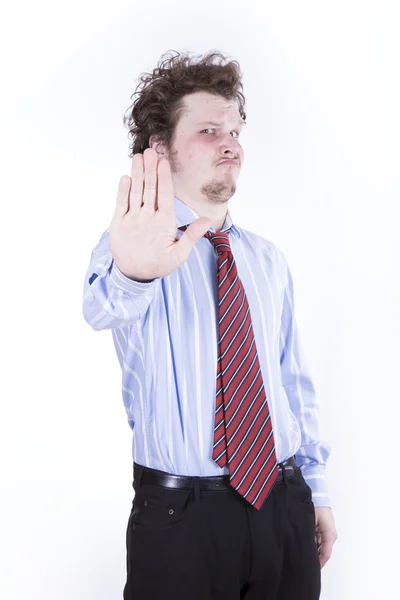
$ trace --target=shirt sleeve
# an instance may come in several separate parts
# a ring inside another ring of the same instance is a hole
[[[326,463],[331,451],[330,446],[319,438],[319,412],[315,389],[303,349],[300,342],[298,329],[295,317],[294,304],[293,281],[290,269],[283,254],[284,290],[280,342],[280,362],[282,383],[287,395],[291,409],[299,424],[301,432],[301,445],[295,456],[297,464],[301,469],[304,479],[311,489],[313,502],[316,507],[330,507],[331,503],[325,478]]]
[[[95,330],[124,328],[140,320],[144,317],[154,295],[156,289],[159,284],[160,279],[155,279],[148,282],[137,282],[124,276],[115,263],[111,254],[109,243],[109,233],[107,229],[101,236],[98,243],[91,253],[90,263],[86,272],[83,289],[83,315],[86,322]]]

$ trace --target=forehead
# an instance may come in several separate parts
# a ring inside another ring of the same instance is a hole
[[[234,99],[228,100],[221,96],[214,95],[206,92],[197,92],[184,97],[184,102],[185,108],[182,114],[181,121],[187,124],[195,124],[210,120],[216,120],[220,121],[229,120],[239,125],[243,123],[243,120],[239,113],[238,107]]]

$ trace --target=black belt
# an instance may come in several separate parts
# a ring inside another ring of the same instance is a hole
[[[170,488],[183,489],[191,490],[194,486],[194,481],[198,480],[200,490],[211,491],[211,490],[232,489],[229,483],[229,475],[201,477],[175,475],[143,466],[134,462],[134,474],[135,490],[143,484],[147,484]],[[286,478],[291,478],[294,474],[297,464],[293,456],[283,462],[278,464],[278,477],[275,483],[280,483]]]

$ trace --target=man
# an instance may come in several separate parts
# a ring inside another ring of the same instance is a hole
[[[283,253],[271,242],[233,224],[226,204],[234,194],[244,155],[239,139],[246,117],[238,63],[215,63],[222,55],[213,52],[195,63],[186,56],[172,57],[148,75],[128,120],[133,141],[131,177],[121,177],[115,211],[110,225],[93,251],[85,280],[83,314],[94,330],[111,329],[122,372],[122,396],[132,432],[133,482],[135,493],[127,529],[127,578],[123,599],[202,600],[316,600],[320,594],[320,570],[329,558],[337,535],[324,478],[329,449],[318,437],[318,409],[313,385],[299,341],[294,314],[292,277]]]

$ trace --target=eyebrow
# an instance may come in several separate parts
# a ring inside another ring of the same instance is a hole
[[[201,121],[203,122],[199,122],[198,125],[210,124],[211,125],[219,127],[224,123],[212,121]],[[242,120],[236,124],[240,127],[247,124],[246,121]]]

